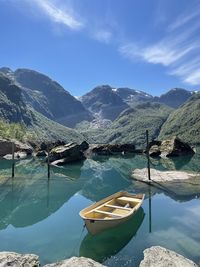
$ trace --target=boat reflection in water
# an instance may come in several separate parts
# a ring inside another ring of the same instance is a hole
[[[82,256],[94,259],[98,262],[103,262],[108,258],[116,254],[128,244],[131,239],[135,236],[143,221],[145,214],[143,208],[140,208],[134,216],[129,220],[125,223],[119,226],[105,231],[94,236],[88,233],[83,240],[80,246],[79,252],[79,256]]]

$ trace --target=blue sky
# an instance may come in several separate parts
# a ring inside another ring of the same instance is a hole
[[[71,93],[76,96],[82,95],[98,85],[109,84],[115,87],[128,87],[143,90],[154,95],[159,95],[174,87],[180,87],[192,90],[199,88],[200,82],[200,2],[196,0],[63,0],[0,0],[0,30],[1,34],[0,49],[0,58],[1,66],[7,66],[13,69],[23,67],[33,69],[46,74],[58,82]]]

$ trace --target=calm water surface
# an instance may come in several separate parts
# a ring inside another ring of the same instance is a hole
[[[160,245],[182,254],[200,264],[200,187],[192,185],[181,186],[177,185],[169,190],[153,188],[138,182],[134,182],[131,178],[131,171],[136,168],[146,168],[146,157],[139,155],[129,157],[100,157],[89,159],[82,163],[68,165],[64,168],[51,168],[51,177],[48,183],[46,165],[43,160],[35,159],[27,159],[16,162],[16,179],[9,178],[11,162],[0,160],[0,251],[14,251],[22,253],[34,253],[39,255],[42,265],[74,256],[87,256],[108,266],[138,266],[143,257],[143,250],[153,245]],[[117,228],[92,236],[83,227],[83,222],[79,215],[79,211],[93,202],[97,201],[120,190],[126,190],[130,192],[144,192],[146,197],[142,207],[134,218]],[[191,158],[181,158],[174,161],[168,160],[153,161],[154,167],[163,170],[170,169],[199,171],[200,161],[199,154]]]

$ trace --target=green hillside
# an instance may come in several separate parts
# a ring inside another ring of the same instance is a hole
[[[35,143],[42,141],[53,141],[62,140],[68,142],[79,142],[83,141],[83,136],[74,130],[70,128],[68,128],[49,119],[34,110],[31,110],[32,114],[32,118],[34,122],[33,124],[26,127],[27,131],[25,137],[25,138],[28,142],[30,138]]]
[[[24,101],[23,90],[4,74],[0,73],[0,137],[5,138],[15,138],[21,140],[38,143],[42,141],[54,141],[58,140],[71,141],[79,141],[83,140],[82,136],[72,129],[68,128],[53,121],[47,118],[35,110]]]
[[[0,120],[0,138],[7,139],[13,139],[13,138],[18,140],[21,141],[23,140],[25,135],[26,135],[26,130],[24,126],[22,124],[18,123],[9,123],[3,120]]]
[[[138,107],[128,109],[122,112],[118,118],[105,130],[101,129],[90,130],[80,131],[90,143],[134,143],[139,146],[143,145],[145,142],[145,132],[147,128],[149,131],[150,139],[158,137],[161,127],[166,120],[172,110],[172,109],[164,105],[157,103],[146,103],[136,106]]]
[[[199,93],[193,94],[193,96],[184,104],[179,108],[171,113],[169,117],[162,127],[159,137],[159,139],[164,139],[169,137],[173,135],[176,135],[186,142],[194,144],[200,144],[200,91]]]

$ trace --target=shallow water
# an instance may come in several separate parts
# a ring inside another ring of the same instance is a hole
[[[143,257],[143,250],[153,245],[160,245],[178,252],[199,264],[200,260],[200,203],[199,199],[200,191],[199,187],[181,188],[177,185],[173,190],[165,190],[149,187],[131,179],[131,171],[136,168],[146,168],[146,158],[141,155],[132,156],[97,157],[81,163],[68,165],[64,168],[51,168],[51,180],[47,180],[47,167],[43,160],[35,159],[29,159],[16,162],[16,175],[14,179],[9,178],[11,171],[11,162],[0,160],[0,251],[14,251],[22,253],[34,253],[39,255],[42,265],[74,256],[86,256],[110,266],[138,266]],[[92,237],[83,226],[83,222],[79,215],[79,211],[93,202],[101,199],[120,190],[126,190],[130,192],[144,192],[146,196],[144,203],[134,218],[122,225],[109,231],[104,232]],[[196,155],[192,158],[177,158],[173,160],[152,160],[154,168],[162,169],[199,171],[200,156]]]

